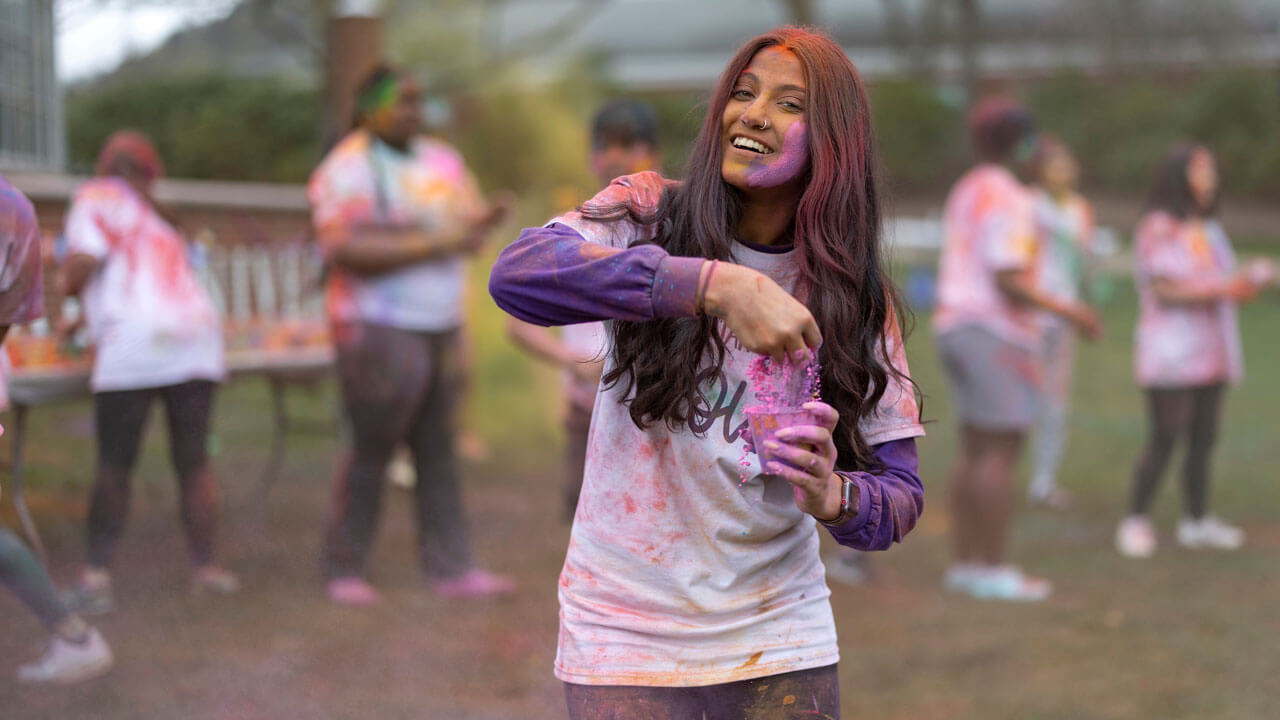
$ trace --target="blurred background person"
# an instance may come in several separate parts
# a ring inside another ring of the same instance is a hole
[[[213,561],[218,495],[207,452],[215,387],[225,377],[221,319],[190,265],[187,245],[174,219],[152,198],[153,183],[164,171],[155,148],[146,136],[126,129],[110,136],[100,152],[93,179],[79,189],[68,211],[65,230],[69,255],[60,273],[63,292],[80,296],[95,354],[91,378],[98,456],[88,520],[88,560],[70,600],[81,611],[90,614],[112,610],[111,578],[108,569],[126,520],[132,475],[151,405],[157,398],[165,405],[172,461],[178,479],[181,514],[193,566],[192,591],[231,594],[240,588],[237,577]]]
[[[1040,135],[1033,169],[1034,217],[1037,242],[1036,281],[1043,292],[1066,304],[1080,302],[1094,233],[1094,216],[1089,203],[1078,193],[1079,167],[1072,151],[1058,138],[1046,133]],[[1070,503],[1070,494],[1056,483],[1068,435],[1068,421],[1076,345],[1076,328],[1061,315],[1046,311],[1039,312],[1041,384],[1031,446],[1031,472],[1027,496],[1032,503],[1055,509],[1065,509]]]
[[[480,250],[486,235],[506,215],[504,206],[486,204],[459,153],[444,142],[421,135],[421,93],[418,83],[404,70],[382,64],[372,70],[358,88],[356,127],[332,149],[312,175],[308,187],[313,220],[328,266],[326,305],[336,349],[338,372],[352,443],[347,462],[336,479],[322,558],[328,596],[338,604],[370,605],[380,598],[366,578],[366,561],[380,514],[384,475],[395,446],[408,444],[415,462],[415,506],[422,566],[437,593],[447,596],[480,596],[512,592],[513,582],[473,566],[455,451],[455,417],[461,376],[460,329],[463,323],[464,259]]]
[[[1257,266],[1261,272],[1239,268],[1230,242],[1217,216],[1220,186],[1214,155],[1204,146],[1181,144],[1171,149],[1159,167],[1147,210],[1137,229],[1135,243],[1135,280],[1140,301],[1134,353],[1137,380],[1147,400],[1148,439],[1134,469],[1128,516],[1118,525],[1115,540],[1118,551],[1127,557],[1144,558],[1154,554],[1158,542],[1150,517],[1151,504],[1175,445],[1182,439],[1187,446],[1183,469],[1184,515],[1177,525],[1177,541],[1185,547],[1233,550],[1242,546],[1246,533],[1209,513],[1209,460],[1218,431],[1224,387],[1243,379],[1243,358],[1236,304],[1254,299],[1261,286],[1275,276],[1269,264]]]
[[[58,594],[45,568],[21,540],[7,528],[0,526],[0,580],[39,620],[49,634],[48,647],[39,658],[18,668],[18,680],[29,683],[70,683],[88,679],[106,673],[113,664],[112,651],[98,631],[68,609]],[[43,315],[43,289],[40,238],[35,212],[27,198],[0,176],[0,344],[12,325],[30,322]],[[8,409],[7,378],[0,376],[0,410]]]
[[[563,369],[566,404],[564,424],[566,439],[563,497],[563,517],[566,522],[572,522],[581,489],[589,430],[596,393],[603,370],[606,345],[604,322],[596,321],[563,326],[558,337],[552,330],[509,316],[507,321],[508,335],[521,347],[537,358]],[[600,190],[618,177],[661,168],[661,157],[655,112],[648,104],[637,100],[620,99],[607,103],[596,112],[591,125],[590,165]],[[560,208],[565,213],[573,208]]]
[[[1036,133],[1031,114],[1009,98],[993,97],[980,101],[969,113],[969,132],[980,163],[957,181],[946,200],[944,234],[933,328],[961,430],[958,447],[950,478],[954,563],[945,573],[944,587],[982,599],[1037,601],[1049,597],[1051,584],[1004,563],[1012,511],[1012,476],[1026,433],[1034,421],[1039,389],[1039,310],[1059,315],[1092,337],[1099,333],[1098,319],[1090,309],[1077,302],[1059,300],[1040,289],[1035,275],[1036,247],[1033,196],[1014,173],[1026,174],[1034,153]]]

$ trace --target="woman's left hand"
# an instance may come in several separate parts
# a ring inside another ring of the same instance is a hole
[[[815,424],[794,426],[778,431],[775,436],[778,441],[765,441],[763,449],[775,458],[765,467],[765,471],[783,478],[793,486],[795,502],[800,510],[824,521],[839,516],[841,499],[841,479],[834,472],[837,454],[833,434],[839,419],[839,413],[825,402],[813,401],[801,406],[813,414]]]

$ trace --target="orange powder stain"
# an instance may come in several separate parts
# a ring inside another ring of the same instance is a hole
[[[763,650],[755,652],[744,664],[735,669],[745,669],[756,665],[761,659],[763,654]]]
[[[580,245],[579,252],[582,257],[588,260],[596,260],[606,258],[615,255],[622,250],[595,243],[591,242],[587,242]]]

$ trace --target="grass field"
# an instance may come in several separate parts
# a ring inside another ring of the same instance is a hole
[[[183,592],[186,571],[163,433],[152,429],[135,482],[131,524],[116,568],[119,609],[100,623],[118,653],[118,666],[109,676],[71,689],[25,689],[8,679],[41,636],[34,622],[8,594],[0,594],[0,718],[563,718],[562,692],[550,672],[556,633],[556,580],[568,534],[557,518],[559,477],[556,375],[527,361],[503,338],[501,316],[477,284],[473,296],[477,376],[466,423],[490,442],[490,457],[465,469],[477,554],[487,566],[516,575],[521,589],[516,600],[488,603],[447,602],[425,593],[414,559],[406,499],[391,489],[372,573],[387,601],[369,612],[333,608],[321,596],[316,561],[320,525],[340,444],[332,433],[293,437],[285,472],[265,507],[254,500],[269,424],[265,391],[253,378],[231,383],[219,397],[215,462],[223,487],[223,544],[228,564],[243,574],[247,589],[233,600],[190,598]],[[1249,374],[1229,395],[1215,467],[1214,507],[1251,533],[1245,550],[1229,555],[1186,552],[1172,546],[1170,530],[1180,508],[1175,478],[1168,478],[1157,509],[1163,547],[1152,561],[1122,560],[1111,548],[1111,534],[1123,508],[1131,465],[1144,435],[1140,396],[1130,377],[1133,292],[1125,286],[1106,310],[1107,337],[1080,352],[1070,448],[1061,481],[1079,500],[1068,514],[1022,511],[1014,535],[1014,560],[1055,580],[1058,593],[1042,606],[982,604],[943,594],[937,582],[947,559],[944,475],[956,440],[925,317],[908,345],[914,376],[927,394],[928,437],[919,444],[928,505],[921,524],[902,546],[874,558],[875,582],[863,588],[835,587],[833,599],[841,641],[844,717],[1010,720],[1270,718],[1280,700],[1280,477],[1280,432],[1274,424],[1280,383],[1272,368],[1280,348],[1280,305],[1274,295],[1242,312]],[[50,546],[55,576],[69,580],[81,555],[82,517],[94,450],[87,403],[37,410],[29,450],[31,498]],[[335,395],[328,385],[290,398],[297,414],[315,419],[330,417]],[[15,528],[7,501],[0,515]]]

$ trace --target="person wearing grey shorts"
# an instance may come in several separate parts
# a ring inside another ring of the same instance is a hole
[[[1041,372],[1035,355],[1031,350],[1000,338],[984,327],[974,325],[961,327],[938,336],[936,342],[951,389],[954,412],[963,424],[984,430],[1024,432],[1033,423],[1037,407]]]
[[[1010,99],[995,97],[978,102],[969,115],[969,127],[980,162],[960,179],[949,194],[944,217],[944,238],[933,327],[938,349],[948,377],[954,410],[961,427],[960,442],[950,476],[954,561],[943,581],[947,589],[981,599],[1033,601],[1046,599],[1052,588],[1046,580],[1030,577],[1006,563],[1006,547],[1013,505],[1012,475],[1037,409],[1040,370],[1035,352],[1041,343],[1037,314],[1044,311],[1067,320],[1089,338],[1101,332],[1095,313],[1082,303],[1055,298],[1040,287],[1034,274],[1036,246],[1032,196],[1017,175],[1026,171],[1036,153],[1037,138],[1030,114]]]

